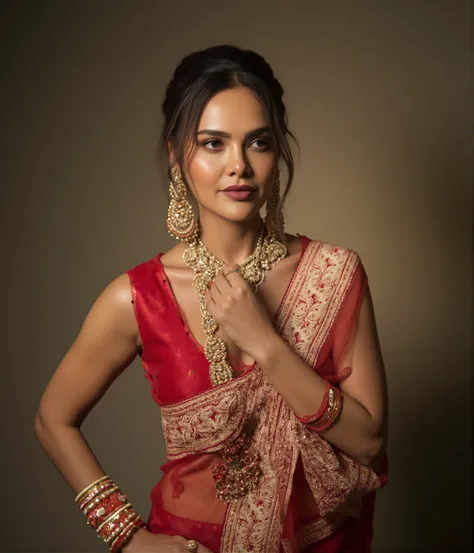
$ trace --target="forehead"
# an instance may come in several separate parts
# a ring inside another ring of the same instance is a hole
[[[209,129],[226,131],[235,134],[244,133],[250,130],[267,125],[265,109],[262,104],[252,91],[248,88],[242,87],[238,87],[219,92],[211,98],[202,113],[198,130]]]

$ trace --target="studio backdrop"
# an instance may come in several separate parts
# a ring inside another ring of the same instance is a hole
[[[284,87],[290,126],[301,146],[293,189],[286,206],[287,230],[354,249],[360,254],[369,276],[388,379],[390,398],[389,460],[391,481],[378,495],[375,523],[374,553],[470,551],[471,253],[471,173],[469,55],[469,3],[465,1],[329,1],[270,0],[230,2],[81,0],[2,3],[4,75],[2,193],[3,320],[2,361],[2,511],[0,552],[105,552],[74,502],[74,495],[35,440],[34,417],[42,393],[53,372],[75,338],[85,316],[98,294],[119,274],[175,244],[166,230],[167,184],[154,155],[162,122],[160,109],[165,86],[180,58],[191,51],[224,42],[253,49],[267,58]],[[148,516],[151,490],[161,476],[160,466],[165,460],[159,410],[154,403],[138,358],[114,383],[81,428],[104,470],[119,482],[142,517]]]

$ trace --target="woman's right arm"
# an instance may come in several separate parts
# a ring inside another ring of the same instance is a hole
[[[139,333],[133,308],[129,275],[124,273],[109,284],[97,299],[87,315],[76,339],[56,369],[41,398],[34,423],[37,439],[49,457],[76,495],[92,483],[106,474],[95,457],[80,429],[82,423],[117,377],[129,366],[138,353]],[[155,553],[185,552],[187,540],[180,536],[168,536],[152,534],[143,527],[132,536],[131,541],[123,549],[123,553],[131,553],[135,551]],[[207,553],[207,549],[200,545],[198,553]]]
[[[87,315],[76,339],[55,371],[42,396],[35,419],[35,429],[37,438],[46,453],[72,489],[77,494],[94,481],[103,476],[104,472],[88,445],[80,430],[80,426],[88,414],[101,398],[113,382],[137,356],[138,330],[131,302],[130,280],[126,272],[109,284],[95,302]]]

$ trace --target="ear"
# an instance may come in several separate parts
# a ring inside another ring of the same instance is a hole
[[[168,156],[170,166],[175,165],[175,152],[172,140],[169,140],[167,144]]]

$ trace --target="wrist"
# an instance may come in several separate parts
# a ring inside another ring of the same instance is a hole
[[[283,340],[272,326],[266,332],[262,334],[254,348],[254,351],[248,353],[255,359],[255,362],[264,369],[266,365],[270,364],[272,359],[285,344]]]
[[[141,547],[144,542],[144,537],[151,533],[144,527],[142,527],[135,531],[126,545],[121,549],[121,553],[139,553],[144,549]]]

